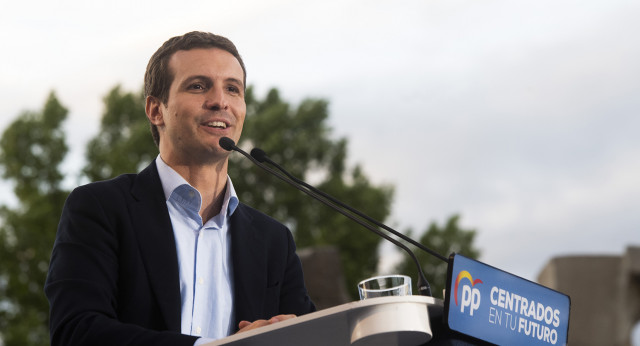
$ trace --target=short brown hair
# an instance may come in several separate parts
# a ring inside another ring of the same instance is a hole
[[[170,87],[173,81],[174,73],[170,70],[169,65],[170,59],[174,53],[180,50],[187,50],[199,48],[218,48],[226,51],[233,55],[241,65],[243,72],[243,81],[246,89],[246,71],[244,63],[234,44],[230,40],[225,37],[205,32],[194,31],[178,36],[169,39],[153,54],[148,63],[144,78],[144,89],[145,97],[152,96],[157,98],[166,105],[168,101]],[[157,126],[150,124],[152,134],[155,144],[159,146],[159,135]]]

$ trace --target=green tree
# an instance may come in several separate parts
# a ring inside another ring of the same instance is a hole
[[[68,193],[61,188],[62,174],[59,167],[68,150],[61,126],[68,112],[59,102],[53,92],[49,96],[41,112],[25,112],[6,128],[0,140],[0,165],[3,177],[13,183],[18,205],[13,208],[5,206],[0,207],[1,226],[0,234],[0,335],[6,345],[45,345],[49,343],[48,332],[48,303],[42,292],[48,268],[50,253],[63,203]]]
[[[480,250],[474,246],[473,242],[476,235],[476,231],[471,229],[462,229],[459,225],[460,215],[453,215],[447,221],[443,228],[432,222],[420,238],[418,242],[425,246],[446,257],[453,252],[458,253],[470,258],[477,259],[480,255]],[[408,246],[416,255],[423,269],[425,275],[430,284],[433,296],[437,298],[443,298],[442,293],[446,286],[447,272],[447,264],[439,259],[413,246]],[[417,280],[417,270],[414,263],[409,256],[403,253],[404,259],[396,266],[396,272],[411,276],[414,287]],[[410,229],[406,234],[411,235],[412,231]]]
[[[116,86],[103,98],[104,110],[101,120],[100,132],[87,144],[86,158],[87,163],[83,170],[83,174],[91,181],[104,180],[123,173],[135,173],[154,159],[158,151],[150,135],[149,124],[145,115],[143,91],[137,93],[123,92],[120,86]]]

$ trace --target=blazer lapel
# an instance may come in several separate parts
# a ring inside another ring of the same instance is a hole
[[[261,233],[253,225],[251,216],[246,210],[244,205],[240,204],[230,219],[231,243],[234,278],[234,298],[236,327],[240,320],[253,321],[263,317],[263,304],[267,282],[267,264],[266,251]]]
[[[141,255],[152,287],[168,329],[180,332],[181,328],[181,307],[179,281],[179,273],[174,235],[155,161],[137,176],[131,190],[134,200],[132,207],[133,213],[131,217],[137,237]]]

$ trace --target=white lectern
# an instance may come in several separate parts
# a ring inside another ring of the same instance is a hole
[[[235,346],[272,345],[288,346],[365,345],[404,346],[421,345],[428,342],[433,336],[429,318],[441,318],[444,304],[442,300],[421,296],[400,296],[375,298],[348,303],[235,335],[206,344],[206,346],[223,345]]]

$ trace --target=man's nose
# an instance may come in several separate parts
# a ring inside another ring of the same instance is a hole
[[[228,101],[226,95],[221,87],[213,87],[206,93],[206,97],[204,106],[206,109],[217,110],[224,110],[228,109]]]

